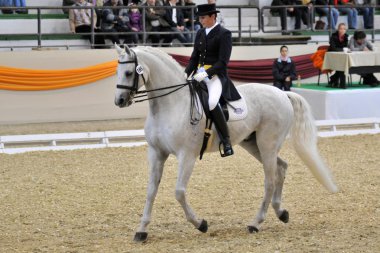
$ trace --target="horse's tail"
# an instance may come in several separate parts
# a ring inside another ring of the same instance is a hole
[[[317,129],[311,111],[310,107],[306,100],[298,94],[291,92],[286,92],[289,98],[293,107],[294,113],[294,119],[290,135],[294,146],[297,153],[301,159],[311,171],[315,178],[329,191],[333,193],[337,192],[338,188],[335,184],[330,171],[319,154],[317,147]]]

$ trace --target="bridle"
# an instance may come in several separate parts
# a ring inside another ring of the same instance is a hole
[[[181,84],[177,85],[169,86],[161,88],[149,90],[138,91],[138,86],[141,75],[145,86],[146,80],[143,74],[144,72],[143,66],[139,65],[136,53],[131,49],[129,49],[133,57],[133,60],[123,61],[118,60],[118,64],[134,64],[135,75],[133,81],[133,86],[129,86],[117,84],[116,88],[120,89],[124,89],[132,91],[131,92],[131,96],[134,98],[139,98],[146,97],[149,92],[151,92],[170,89],[175,89],[165,94],[164,94],[153,97],[131,101],[131,103],[137,103],[162,97],[166,96],[179,90],[186,86],[190,85],[192,82],[192,80],[187,80],[186,83]],[[134,73],[132,72],[126,71],[126,77],[130,76]],[[133,96],[136,94],[142,94],[138,96]]]
[[[142,66],[138,64],[138,61],[136,53],[132,50],[130,48],[130,50],[134,57],[133,56],[133,60],[123,61],[118,60],[118,64],[134,64],[134,68],[137,75],[134,76],[133,85],[133,86],[120,85],[119,83],[117,86],[117,88],[121,89],[125,89],[130,90],[133,92],[137,92],[138,90],[138,85],[140,76],[142,76],[145,85],[147,83],[143,74],[143,68]],[[133,74],[132,72],[128,72],[127,70],[126,75],[127,77]]]

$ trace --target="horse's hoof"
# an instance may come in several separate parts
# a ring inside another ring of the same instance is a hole
[[[283,211],[280,217],[279,218],[282,222],[287,223],[288,223],[289,219],[289,214],[287,210],[283,210]]]
[[[208,230],[208,225],[206,220],[202,220],[201,224],[198,229],[200,231],[203,233],[206,233]]]
[[[138,232],[135,234],[134,241],[137,242],[145,242],[147,239],[148,233],[146,232]]]
[[[247,228],[250,234],[251,233],[257,233],[260,231],[254,226],[247,226]]]

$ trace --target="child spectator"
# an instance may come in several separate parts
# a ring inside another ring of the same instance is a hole
[[[131,30],[135,32],[140,32],[143,30],[142,21],[142,17],[141,13],[140,13],[136,3],[132,3],[128,6],[134,7],[129,10],[129,15]],[[138,44],[139,36],[137,33],[132,35],[132,42],[136,45]]]
[[[274,86],[282,90],[289,91],[290,91],[290,87],[292,86],[292,80],[296,80],[296,68],[294,63],[288,55],[288,47],[284,45],[285,46],[281,46],[280,51],[281,54],[279,58],[274,61],[273,64],[272,71],[274,79]]]

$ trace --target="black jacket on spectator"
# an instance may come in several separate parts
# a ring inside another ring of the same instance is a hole
[[[328,51],[343,51],[343,48],[348,46],[348,36],[346,33],[344,36],[344,40],[342,41],[339,40],[339,36],[338,31],[334,33],[333,33],[330,38],[330,46]]]
[[[227,65],[230,59],[232,48],[232,41],[231,32],[218,24],[218,25],[211,30],[207,36],[204,27],[197,32],[194,44],[194,48],[188,65],[185,70],[188,76],[194,71],[195,72],[199,65],[211,65],[213,66],[206,71],[210,78],[215,75],[217,75],[222,83],[222,97],[228,101],[232,101],[240,99],[240,96],[231,80],[228,76],[227,69]]]
[[[179,8],[174,7],[172,8],[168,8],[166,9],[166,13],[164,17],[164,19],[168,22],[171,27],[184,26],[185,26],[184,20],[184,16],[181,9]],[[173,9],[176,8],[177,22],[176,24],[172,19]],[[165,6],[172,6],[168,3],[166,4],[163,5]]]
[[[272,70],[274,79],[274,83],[276,83],[281,82],[279,83],[285,82],[286,77],[290,77],[292,79],[290,80],[295,80],[297,78],[296,73],[296,68],[294,62],[290,59],[292,58],[288,58],[288,61],[283,61],[279,58],[280,59],[276,59],[273,63]]]

